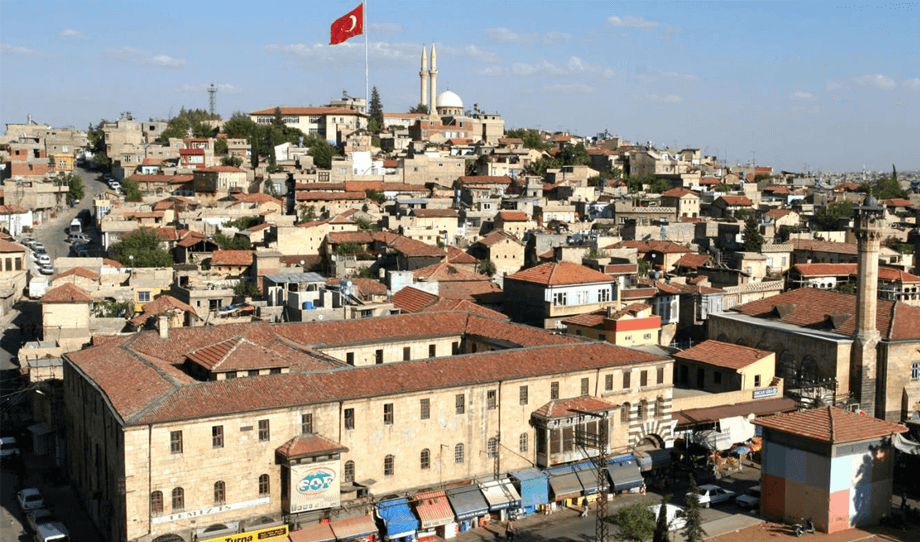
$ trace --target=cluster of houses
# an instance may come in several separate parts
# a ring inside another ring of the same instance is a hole
[[[526,148],[522,139],[505,136],[501,116],[466,110],[456,93],[431,96],[431,113],[385,114],[386,131],[372,139],[364,100],[345,98],[322,107],[280,107],[284,124],[327,138],[342,151],[328,168],[316,166],[308,148],[288,142],[274,149],[275,165],[250,166],[250,143],[218,136],[154,142],[167,124],[120,119],[102,127],[114,178],[135,180],[143,197],[131,201],[114,189],[91,195],[97,252],[94,256],[59,258],[43,296],[38,334],[19,353],[23,373],[53,393],[35,397],[36,420],[51,427],[46,448],[65,466],[94,520],[110,540],[172,542],[282,529],[294,541],[449,537],[520,509],[531,512],[642,486],[643,476],[667,466],[675,442],[721,450],[755,435],[751,419],[809,408],[841,408],[897,423],[920,415],[920,287],[917,226],[920,199],[869,199],[851,183],[829,183],[765,167],[727,167],[696,149],[658,149],[602,134],[592,138],[541,133],[546,149]],[[0,148],[6,165],[0,203],[0,287],[4,312],[22,299],[32,266],[21,237],[64,208],[55,174],[71,170],[87,145],[86,134],[32,124],[9,126]],[[142,268],[118,258],[119,241],[149,230],[173,259],[172,267]],[[593,464],[574,436],[579,430],[605,435],[610,487],[599,488]],[[857,208],[838,231],[819,231],[815,213],[844,200]],[[588,159],[532,175],[533,164],[566,155],[568,147],[584,148]],[[274,122],[275,107],[250,113],[257,125]],[[834,525],[855,524],[876,513],[861,512]],[[763,243],[750,244],[750,218]],[[770,512],[783,517],[783,503],[770,501]]]

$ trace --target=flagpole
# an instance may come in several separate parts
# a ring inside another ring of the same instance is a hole
[[[369,76],[368,53],[368,35],[369,29],[367,23],[368,18],[367,15],[367,0],[363,0],[364,7],[362,11],[364,19],[363,23],[363,27],[365,38],[365,105],[365,113],[369,115]]]

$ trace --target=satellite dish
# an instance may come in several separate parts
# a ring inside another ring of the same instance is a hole
[[[347,283],[346,279],[342,278],[339,281],[339,285],[341,286],[345,286]]]
[[[316,316],[318,320],[322,320],[324,319],[324,315],[320,314]]]
[[[350,291],[348,288],[344,288],[342,292],[345,296],[349,296],[351,292]]]
[[[354,285],[352,281],[350,280],[349,279],[346,283],[347,288],[352,288]]]

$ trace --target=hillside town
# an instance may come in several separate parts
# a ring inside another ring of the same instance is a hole
[[[571,510],[589,512],[675,484],[686,492],[691,475],[706,489],[737,473],[736,494],[757,484],[756,516],[782,522],[808,517],[813,529],[828,533],[891,521],[891,507],[918,505],[920,457],[920,171],[829,173],[783,171],[762,163],[733,164],[695,148],[670,148],[616,137],[508,127],[500,114],[438,86],[437,47],[422,49],[419,102],[412,112],[386,111],[375,88],[370,100],[347,95],[321,106],[261,103],[226,120],[211,110],[183,110],[176,118],[142,121],[126,112],[82,130],[35,123],[8,124],[0,142],[0,318],[4,329],[3,426],[4,479],[80,508],[82,527],[105,541],[289,540],[293,542],[458,539]],[[34,507],[20,490],[21,518]],[[702,489],[714,505],[727,493]]]

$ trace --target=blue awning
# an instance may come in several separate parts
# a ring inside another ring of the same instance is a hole
[[[532,468],[519,471],[512,472],[508,475],[513,479],[519,482],[522,507],[535,507],[549,502],[549,494],[548,479],[542,471]]]
[[[607,468],[610,478],[613,483],[614,491],[621,491],[643,486],[644,482],[637,463],[635,459],[628,459],[628,460],[609,462]]]
[[[386,539],[401,538],[414,535],[419,527],[419,521],[409,508],[407,499],[403,498],[383,502],[376,505],[377,513],[383,521],[385,525]]]
[[[458,521],[462,521],[487,514],[489,511],[489,506],[478,486],[470,485],[446,490],[446,494]]]

